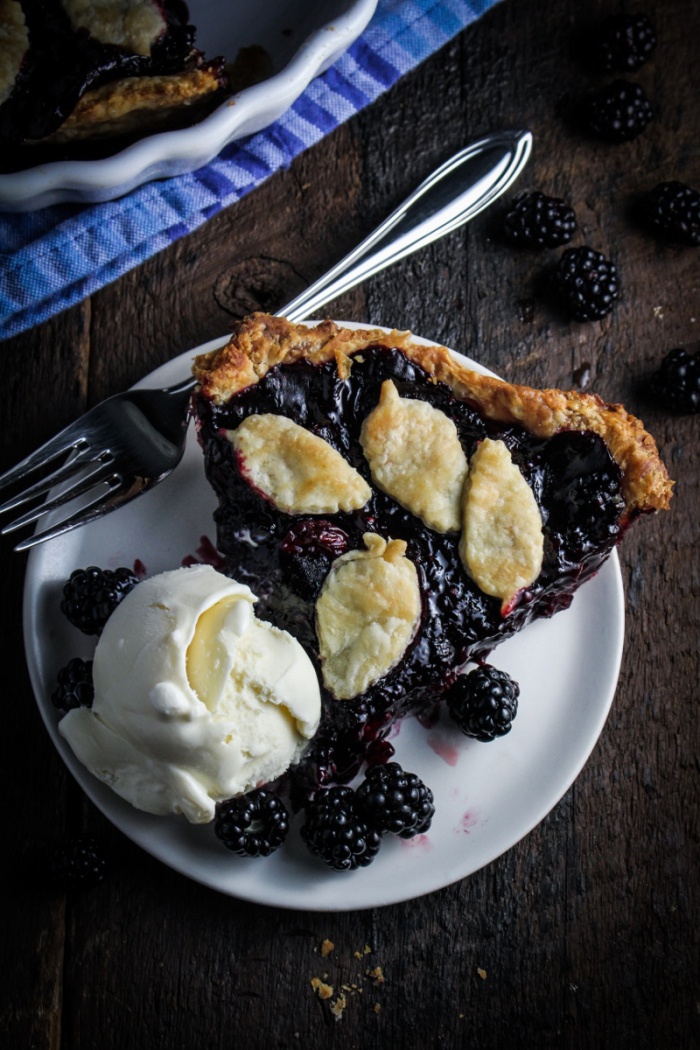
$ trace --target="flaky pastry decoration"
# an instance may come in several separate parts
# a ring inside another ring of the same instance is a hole
[[[192,370],[203,394],[217,404],[225,403],[231,396],[263,378],[275,366],[302,360],[318,364],[335,361],[341,380],[350,377],[353,356],[375,345],[398,349],[436,381],[449,385],[456,397],[469,403],[485,418],[504,424],[518,424],[535,437],[546,438],[565,430],[591,431],[601,436],[622,472],[622,491],[625,502],[624,520],[629,520],[639,514],[668,509],[672,485],[653,439],[641,422],[619,405],[607,403],[595,394],[514,385],[466,368],[443,346],[414,343],[409,332],[343,328],[328,320],[313,326],[293,324],[283,318],[256,313],[236,323],[228,344],[195,359]]]

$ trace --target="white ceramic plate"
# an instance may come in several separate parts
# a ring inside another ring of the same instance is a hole
[[[446,717],[429,731],[412,718],[401,723],[393,740],[398,761],[424,779],[434,792],[437,812],[428,835],[405,841],[386,835],[377,859],[367,868],[344,874],[334,873],[307,852],[299,836],[297,816],[285,846],[270,858],[250,861],[227,852],[214,836],[213,826],[190,826],[184,818],[160,818],[138,812],[80,766],[58,731],[58,716],[50,701],[57,671],[73,656],[90,657],[95,644],[67,622],[59,610],[61,586],[73,569],[93,564],[114,568],[141,560],[149,575],[179,567],[183,559],[195,553],[203,537],[216,538],[211,516],[216,501],[204,477],[201,450],[191,434],[183,463],[164,483],[116,513],[31,551],[25,585],[24,622],[27,659],[40,711],[58,751],[89,797],[125,835],[174,869],[225,894],[279,907],[329,911],[377,907],[417,897],[462,879],[502,854],[534,828],[560,799],[583,767],[604,725],[616,688],[624,634],[624,600],[618,560],[614,552],[600,573],[580,590],[569,610],[532,625],[497,649],[495,664],[512,675],[522,686],[519,710],[510,735],[487,744],[464,738]],[[140,385],[168,385],[187,375],[191,355],[183,355],[146,378]],[[205,352],[226,341],[216,339],[194,352]],[[471,368],[487,371],[463,357]]]
[[[243,0],[188,0],[191,21],[197,28],[197,45],[209,59],[221,55],[232,61],[241,47],[256,44],[263,46],[271,57],[274,73],[268,80],[242,91],[226,101],[207,118],[190,128],[155,134],[139,141],[116,155],[104,159],[54,162],[12,174],[0,174],[0,210],[27,211],[66,201],[92,203],[115,199],[147,181],[191,172],[211,161],[228,142],[259,131],[279,118],[299,96],[311,80],[333,64],[365,28],[376,8],[377,0],[265,0],[259,4]]]

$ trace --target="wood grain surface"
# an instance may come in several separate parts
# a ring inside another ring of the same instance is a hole
[[[671,417],[645,396],[644,380],[671,347],[700,348],[700,250],[659,243],[638,225],[634,211],[638,196],[662,180],[678,178],[700,189],[699,6],[691,0],[663,0],[645,5],[661,38],[654,58],[636,76],[654,103],[658,116],[637,142],[608,146],[582,137],[570,119],[572,100],[601,81],[575,59],[573,45],[585,27],[621,5],[509,0],[488,13],[374,104],[238,203],[80,305],[4,345],[3,469],[93,404],[177,354],[225,332],[231,320],[255,308],[276,309],[337,260],[439,163],[476,136],[499,127],[529,127],[535,135],[535,155],[520,185],[566,197],[575,207],[581,228],[575,240],[607,253],[619,265],[625,297],[601,323],[570,324],[539,296],[541,274],[558,252],[515,252],[499,241],[497,209],[329,305],[328,316],[402,327],[465,351],[509,380],[536,385],[584,385],[640,415],[655,436],[677,486],[670,513],[638,523],[620,548],[627,600],[626,649],[614,709],[590,760],[564,799],[525,840],[476,875],[420,900],[366,912],[329,914],[290,912],[238,902],[189,881],[149,857],[108,824],[72,781],[50,743],[34,702],[22,655],[21,600],[25,559],[3,541],[2,641],[6,676],[0,783],[4,806],[0,1047],[57,1050],[280,1048],[448,1047],[649,1050],[700,1047],[700,992],[698,982],[698,712],[700,577],[700,417]],[[47,851],[63,833],[93,830],[111,855],[111,876],[90,892],[65,894],[46,885]],[[311,978],[324,976],[336,988],[355,985],[340,1021],[312,989]],[[336,945],[326,958],[319,953],[324,937]],[[381,966],[383,984],[366,974]]]

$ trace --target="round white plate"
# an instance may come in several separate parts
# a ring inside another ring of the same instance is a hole
[[[226,99],[213,113],[192,127],[153,134],[104,159],[57,161],[10,174],[0,174],[0,210],[15,211],[35,210],[60,202],[94,203],[116,199],[145,182],[191,172],[210,162],[228,143],[254,133],[274,122],[291,106],[313,78],[328,69],[363,31],[376,10],[377,0],[269,0],[256,4],[243,0],[188,0],[191,21],[197,29],[196,44],[209,59],[222,55],[233,62],[240,48],[255,44],[263,46],[271,59],[273,76]]]
[[[27,661],[42,717],[56,746],[71,771],[96,806],[133,841],[176,870],[212,888],[243,899],[279,907],[328,911],[370,908],[415,898],[468,876],[509,849],[539,823],[565,793],[587,760],[606,720],[616,687],[623,645],[624,599],[618,560],[614,552],[600,573],[578,592],[570,609],[547,621],[536,622],[498,648],[493,662],[521,683],[519,711],[510,734],[488,745],[463,737],[446,715],[428,731],[412,718],[400,723],[393,739],[397,760],[424,779],[435,794],[436,814],[429,834],[406,841],[387,835],[372,866],[350,873],[335,873],[309,854],[299,836],[297,816],[284,846],[269,859],[249,860],[229,853],[216,839],[212,825],[192,826],[183,818],[154,817],[133,809],[80,765],[58,731],[58,716],[50,700],[58,670],[74,656],[90,657],[95,644],[66,621],[59,608],[62,585],[73,569],[94,564],[112,568],[141,561],[149,575],[177,567],[201,545],[203,536],[215,540],[212,516],[216,500],[204,477],[201,449],[191,433],[183,463],[164,483],[114,514],[31,550],[25,585],[24,622]],[[191,357],[226,342],[217,339],[155,371],[138,386],[172,385],[188,373]],[[468,359],[459,358],[472,368],[487,371]]]

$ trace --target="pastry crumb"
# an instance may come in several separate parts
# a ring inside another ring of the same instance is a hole
[[[340,995],[335,1002],[330,1004],[330,1009],[337,1021],[341,1019],[344,1011],[347,1005],[347,1000],[344,995]]]
[[[477,972],[479,976],[482,980],[486,979],[487,975],[487,973],[484,969],[480,968],[477,968]]]
[[[332,997],[334,993],[334,990],[332,986],[325,983],[319,977],[315,977],[310,980],[312,987],[316,992],[321,1000],[326,1000]]]
[[[377,1002],[376,1004],[375,1002],[373,1009],[376,1015],[380,1012],[381,1008],[381,1004]]]
[[[334,942],[328,939],[324,939],[321,945],[321,956],[326,957],[335,947]]]
[[[373,978],[373,984],[376,986],[385,983],[385,978],[383,974],[382,968],[378,966],[373,970],[369,972],[369,976]]]

